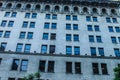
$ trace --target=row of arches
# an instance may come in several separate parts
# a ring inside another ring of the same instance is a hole
[[[33,4],[27,3],[29,4],[15,3],[16,4],[10,3],[4,3],[0,2],[0,8],[9,9],[16,9],[21,10],[19,9],[26,10],[34,10],[41,11],[41,10],[49,12],[50,11],[59,12],[63,11],[62,12],[68,13],[66,12],[71,13],[69,12],[76,13],[81,13],[79,12],[83,13],[87,13],[85,14],[89,13],[96,14],[102,14],[100,13],[105,14],[112,14],[117,15],[118,13],[118,11],[117,10],[113,8],[113,9],[104,8],[100,8],[92,7],[94,8],[84,7],[75,6],[61,5],[53,5],[55,6],[46,4],[45,5],[41,4]]]

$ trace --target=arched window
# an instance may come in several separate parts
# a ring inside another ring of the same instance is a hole
[[[83,10],[84,13],[88,13],[88,8],[86,7],[84,7]]]
[[[111,14],[116,14],[116,13],[115,9],[111,9]]]
[[[31,8],[31,5],[29,4],[27,4],[25,9],[28,10],[32,9]]]
[[[69,7],[67,6],[65,6],[64,9],[65,12],[69,12]]]
[[[6,9],[10,9],[12,6],[11,2],[10,4],[9,2],[6,7]]]
[[[48,5],[45,6],[45,11],[50,11],[50,6]]]
[[[40,9],[40,5],[36,5],[35,8],[35,10],[39,11]]]
[[[21,8],[21,4],[17,4],[16,7],[16,9],[20,9]]]
[[[107,14],[107,11],[104,7],[102,10],[102,14]]]
[[[74,7],[74,12],[78,12],[76,13],[80,12],[78,11],[78,7]]]
[[[54,10],[55,12],[59,12],[60,9],[59,6],[55,6]]]
[[[1,2],[0,4],[0,8],[1,8],[3,4]]]
[[[92,11],[93,13],[97,13],[98,12],[96,8],[93,8]]]

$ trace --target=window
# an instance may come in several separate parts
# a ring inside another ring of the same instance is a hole
[[[26,21],[24,21],[22,26],[23,28],[27,28],[28,24],[28,22]]]
[[[56,40],[56,34],[55,33],[51,33],[50,38],[50,40]]]
[[[117,43],[116,37],[111,37],[112,43]]]
[[[72,73],[72,62],[66,62],[66,73]]]
[[[92,63],[93,73],[94,74],[99,74],[99,70],[98,63]]]
[[[114,31],[112,26],[108,26],[109,32],[114,32]]]
[[[116,18],[112,18],[113,23],[117,23],[117,19]]]
[[[94,36],[93,35],[89,35],[89,42],[94,42]]]
[[[66,41],[71,41],[71,34],[66,34]]]
[[[48,70],[46,71],[50,72],[54,72],[54,63],[55,65],[54,61],[48,61]]]
[[[104,48],[98,48],[98,51],[101,56],[104,56]]]
[[[96,56],[96,48],[94,47],[90,47],[91,52],[91,56]]]
[[[117,58],[118,56],[119,58],[120,54],[119,48],[114,48],[114,52]]]
[[[5,51],[7,43],[6,42],[2,42],[1,45],[0,49],[1,51]]]
[[[39,64],[39,68],[40,72],[45,72],[45,67],[46,61],[42,60],[40,60]]]
[[[120,37],[118,37],[119,42],[120,44]]]
[[[76,55],[80,55],[80,47],[74,47],[74,54]]]
[[[32,18],[36,18],[37,17],[37,13],[32,13]]]
[[[55,51],[55,45],[50,45],[49,53],[52,53],[52,55]]]
[[[94,26],[95,31],[100,31],[99,26],[97,25]]]
[[[33,32],[28,32],[27,37],[27,39],[32,39],[33,37]]]
[[[2,61],[2,58],[0,58],[0,65]]]
[[[16,17],[17,13],[18,12],[12,12],[11,18],[12,17]]]
[[[52,17],[52,19],[57,19],[57,14],[53,14]]]
[[[87,25],[88,32],[89,31],[93,31],[92,25]]]
[[[30,52],[31,44],[25,44],[25,48],[24,51],[25,53],[29,53]]]
[[[10,31],[6,31],[4,35],[4,38],[9,38],[10,36]]]
[[[20,68],[20,71],[27,71],[28,61],[29,60],[22,60]]]
[[[48,33],[43,33],[43,38],[44,40],[48,40]]]
[[[49,29],[50,24],[49,23],[45,23],[44,26],[45,29]]]
[[[56,29],[57,28],[57,24],[56,23],[52,23],[51,28],[52,29]]]
[[[73,30],[78,30],[78,24],[73,24]]]
[[[106,21],[107,23],[111,23],[111,19],[108,17],[107,16]]]
[[[77,20],[77,16],[75,15],[73,15],[73,20]]]
[[[103,42],[102,41],[101,36],[96,36],[96,41],[99,43]]]
[[[81,74],[81,63],[79,62],[75,62],[75,73],[77,74]]]
[[[70,15],[66,15],[66,20],[71,20],[71,16]]]
[[[79,41],[79,35],[76,35],[75,33],[74,37],[74,41]]]
[[[98,22],[97,17],[93,17],[93,22],[97,22],[97,20]]]
[[[41,53],[47,53],[47,45],[42,45],[41,48]]]
[[[50,19],[50,14],[46,14],[46,18],[45,16],[46,19]]]
[[[4,20],[1,22],[1,26],[4,27],[5,27],[7,22],[8,21]]]
[[[26,13],[25,16],[25,18],[30,18],[30,13]]]
[[[105,75],[103,74],[108,74],[107,68],[107,64],[103,63],[101,63],[102,74]]]
[[[71,24],[66,24],[66,30],[71,30]]]
[[[14,23],[14,21],[9,21],[8,26],[9,27],[13,27]]]
[[[22,52],[23,43],[22,45],[22,43],[18,43],[16,48],[16,52]]]
[[[11,70],[18,70],[18,67],[20,63],[19,59],[14,59],[13,61]]]
[[[35,22],[30,22],[30,26],[28,27],[32,28],[35,28]]]
[[[15,80],[15,78],[8,78],[8,80]]]
[[[72,53],[72,47],[70,46],[66,46],[66,53],[67,55],[71,55]]]
[[[24,39],[25,37],[26,32],[20,32],[20,36],[19,37],[20,39]]]
[[[120,27],[115,27],[116,32],[120,33],[118,32],[120,32]]]
[[[86,21],[91,21],[91,17],[90,16],[86,16]]]
[[[6,17],[10,16],[10,12],[6,12],[4,16],[5,17]]]
[[[0,31],[0,37],[2,37],[3,31]]]

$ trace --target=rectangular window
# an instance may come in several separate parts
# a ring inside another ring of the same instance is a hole
[[[37,13],[32,13],[32,18],[36,18],[37,17]]]
[[[14,21],[9,21],[8,26],[9,27],[13,27],[14,23]]]
[[[20,36],[19,37],[20,39],[24,39],[25,37],[26,32],[20,32]]]
[[[74,54],[76,55],[80,55],[80,47],[76,47],[75,45],[74,50]]]
[[[56,29],[57,27],[57,23],[52,23],[51,28],[52,29]]]
[[[15,80],[15,78],[8,78],[8,80]]]
[[[0,65],[2,61],[2,58],[0,58]]]
[[[50,38],[50,40],[56,40],[56,34],[55,33],[51,33]]]
[[[92,63],[93,73],[94,74],[99,74],[99,70],[98,63]]]
[[[33,39],[33,32],[28,32],[27,37],[27,39]]]
[[[93,35],[89,35],[89,42],[94,42],[94,36]]]
[[[74,37],[74,41],[79,41],[79,35],[75,35],[77,34],[73,35]]]
[[[71,34],[66,34],[66,41],[71,41]]]
[[[20,71],[27,71],[28,61],[29,60],[22,60],[20,68]]]
[[[1,22],[1,26],[4,27],[6,26],[7,22],[8,21],[4,20]]]
[[[66,15],[66,20],[71,20],[71,16],[70,15]]]
[[[54,52],[55,54],[55,45],[50,45],[49,53],[53,54]]]
[[[5,12],[4,18],[5,17],[6,17],[10,16],[10,12]]]
[[[91,21],[91,17],[90,16],[86,16],[86,21]]]
[[[23,43],[22,45],[22,43],[18,43],[16,48],[16,52],[22,52]]]
[[[108,26],[109,33],[110,32],[114,32],[113,27],[112,26]]]
[[[95,32],[96,31],[100,31],[99,26],[98,25],[94,25]]]
[[[50,19],[50,14],[46,14],[45,18],[48,19]]]
[[[12,17],[16,17],[17,13],[18,12],[12,12],[11,18]]]
[[[119,42],[120,44],[120,37],[118,37]]]
[[[120,32],[120,27],[115,27],[116,32],[120,33],[118,32]]]
[[[119,48],[114,48],[114,52],[117,58],[118,56],[119,58],[120,54]]]
[[[66,46],[66,55],[72,55],[72,47],[70,46]]]
[[[99,55],[104,56],[104,48],[98,48]]]
[[[1,46],[0,49],[1,51],[5,51],[7,44],[6,42],[1,42]]]
[[[52,19],[57,19],[57,14],[53,14],[52,17]]]
[[[50,23],[45,23],[44,26],[45,29],[49,29]]]
[[[30,18],[30,13],[25,13],[25,18]]]
[[[10,31],[6,31],[4,35],[4,38],[9,38],[10,36]]]
[[[48,40],[48,33],[43,33],[43,40]]]
[[[91,56],[96,56],[96,48],[94,47],[90,47],[91,52]]]
[[[35,28],[35,22],[30,22],[30,26],[28,27],[32,28]]]
[[[71,30],[71,24],[66,24],[66,30]]]
[[[18,67],[20,63],[20,60],[18,59],[13,59],[12,67],[11,70],[18,70]]]
[[[26,53],[30,53],[31,44],[25,44],[24,52]]]
[[[117,43],[116,37],[111,37],[112,43]]]
[[[81,63],[79,62],[75,62],[75,73],[77,74],[81,74]]]
[[[53,61],[48,61],[48,70],[46,71],[50,72],[54,72],[54,66],[55,62]]]
[[[2,37],[3,31],[0,31],[0,37]]]
[[[93,22],[98,22],[97,17],[93,17]]]
[[[108,17],[107,16],[106,21],[107,23],[111,23],[111,19]]]
[[[72,62],[66,62],[66,73],[72,73]]]
[[[78,30],[78,24],[73,24],[73,30]]]
[[[117,23],[117,18],[112,18],[113,23]]]
[[[107,68],[107,64],[103,63],[101,63],[102,74],[105,75],[103,74],[108,74]]]
[[[77,16],[75,15],[73,15],[73,20],[77,20]]]
[[[92,25],[87,25],[88,32],[89,31],[93,31]]]
[[[46,61],[42,60],[40,60],[39,64],[39,68],[40,72],[45,72],[45,67]]]
[[[101,36],[96,36],[96,41],[99,43],[103,42],[102,41]]]
[[[47,53],[47,45],[42,45],[41,48],[41,53]]]
[[[23,28],[27,28],[28,24],[28,22],[26,21],[24,21],[22,26]]]

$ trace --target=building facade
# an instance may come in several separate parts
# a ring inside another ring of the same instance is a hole
[[[90,0],[22,0],[24,1],[18,0],[19,1],[13,0],[1,0],[0,3],[0,61],[0,80],[22,80],[20,79],[29,74],[34,73],[40,71],[41,79],[46,80],[114,80],[114,73],[113,69],[120,65],[120,35],[120,16],[119,1],[94,0],[88,1]]]

